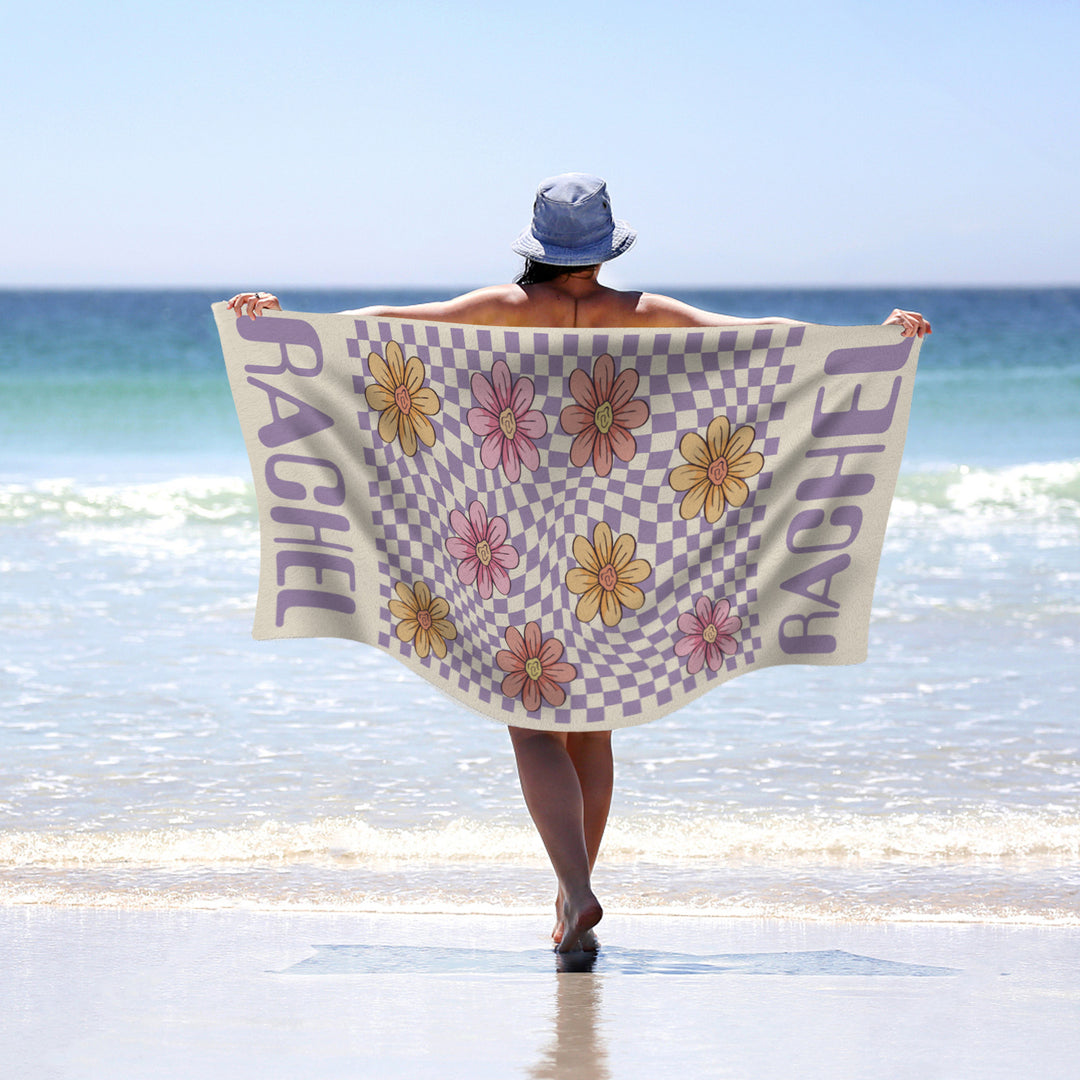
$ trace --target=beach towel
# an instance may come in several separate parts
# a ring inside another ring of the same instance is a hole
[[[366,315],[271,312],[254,320],[214,307],[234,399],[253,470],[261,533],[261,569],[253,634],[258,639],[331,636],[354,639],[384,650],[452,698],[501,723],[554,731],[604,730],[655,720],[743,672],[778,664],[848,664],[865,660],[874,583],[906,430],[920,339],[901,337],[899,328],[766,324],[699,329],[552,330],[434,324]]]

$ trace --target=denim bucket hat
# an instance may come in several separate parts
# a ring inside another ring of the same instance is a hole
[[[613,219],[605,181],[598,177],[581,173],[567,173],[544,180],[538,188],[531,225],[522,232],[511,246],[513,251],[532,260],[559,266],[586,266],[613,259],[630,248],[636,240],[636,232],[624,222]]]

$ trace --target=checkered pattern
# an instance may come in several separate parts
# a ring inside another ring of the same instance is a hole
[[[545,640],[554,636],[566,646],[562,659],[577,668],[563,707],[540,706],[544,720],[554,725],[622,724],[644,711],[665,711],[672,702],[753,664],[762,643],[755,582],[773,462],[781,449],[775,423],[784,415],[779,389],[791,382],[794,368],[786,351],[801,343],[802,327],[745,327],[729,331],[678,335],[683,350],[676,350],[671,335],[651,331],[621,332],[617,351],[603,332],[478,330],[478,348],[467,347],[463,329],[360,318],[346,344],[357,390],[357,422],[362,435],[362,472],[377,537],[382,608],[379,646],[395,654],[412,653],[412,644],[399,642],[388,606],[396,582],[423,583],[448,602],[457,633],[442,661],[431,654],[421,662],[436,685],[477,697],[486,712],[509,723],[522,722],[525,706],[500,691],[505,674],[495,662],[507,627],[537,622]],[[609,477],[597,477],[591,461],[579,470],[569,461],[572,437],[562,432],[559,413],[573,402],[568,377],[578,367],[591,377],[595,359],[610,352],[618,372],[634,367],[641,379],[633,397],[646,400],[651,415],[633,432],[638,452],[628,464],[614,458]],[[748,480],[750,496],[741,508],[730,507],[714,526],[701,514],[685,522],[678,512],[683,496],[667,482],[672,469],[686,462],[677,448],[686,431],[701,434],[720,413],[736,428],[748,424],[756,430],[752,448],[765,456],[764,470]],[[532,406],[547,418],[547,435],[536,440],[541,466],[509,484],[501,468],[489,471],[480,460],[481,439],[468,427],[467,412],[477,404],[470,384],[475,372],[488,378],[497,359],[504,359],[515,379],[528,378],[535,388]],[[653,573],[639,585],[647,600],[637,613],[625,607],[619,624],[606,628],[598,614],[588,625],[575,618],[578,598],[565,587],[566,571],[579,564],[571,551],[575,535],[591,539],[598,521],[637,539],[635,557],[647,560]],[[379,413],[368,407],[362,389],[374,382],[364,362],[372,351],[384,357],[390,339],[424,363],[426,384],[439,395],[435,446],[406,457],[397,441],[387,444],[377,432]],[[473,500],[508,524],[507,540],[521,555],[508,592],[483,600],[476,584],[462,585],[457,576],[459,562],[446,551],[452,509],[467,513]],[[737,651],[719,672],[686,673],[686,660],[675,655],[679,614],[691,611],[701,596],[727,599],[742,622]]]

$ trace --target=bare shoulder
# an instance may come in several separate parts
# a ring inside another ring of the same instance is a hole
[[[483,287],[461,295],[443,303],[446,320],[481,325],[498,325],[513,321],[513,316],[528,307],[528,298],[522,287],[515,284],[497,284]]]
[[[507,284],[487,286],[463,294],[448,300],[401,306],[381,305],[345,312],[349,314],[378,315],[399,318],[481,325],[514,324],[517,316],[528,307],[528,298],[520,286]]]
[[[650,293],[641,293],[637,306],[637,313],[643,325],[684,327],[732,325],[752,321],[701,309],[666,295]]]
[[[801,321],[779,316],[750,317],[729,315],[698,308],[677,299],[660,294],[641,293],[637,308],[637,316],[640,320],[639,325],[673,327],[705,327],[778,324],[785,325],[805,325]]]
[[[683,327],[728,325],[734,321],[731,317],[711,313],[664,295],[635,291],[624,291],[601,287],[582,304],[582,313],[586,320],[584,324],[595,327]]]

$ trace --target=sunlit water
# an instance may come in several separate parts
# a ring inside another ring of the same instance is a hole
[[[460,708],[383,654],[347,641],[251,641],[258,552],[254,499],[207,306],[210,294],[6,294],[0,301],[0,902],[153,906],[304,906],[395,910],[537,909],[551,900],[552,873],[524,812],[505,730]],[[1080,427],[1080,292],[971,292],[688,295],[692,301],[747,314],[784,313],[835,324],[873,321],[897,304],[921,307],[936,329],[923,349],[906,455],[875,593],[869,662],[854,668],[789,667],[745,675],[659,722],[616,733],[617,792],[597,883],[610,908],[856,919],[973,919],[1080,923]],[[289,298],[297,309],[332,310],[374,298],[325,294]]]

